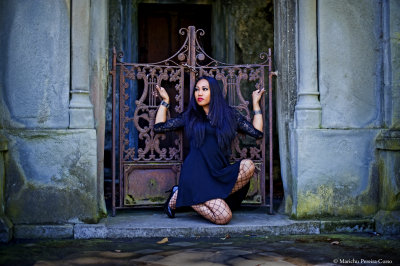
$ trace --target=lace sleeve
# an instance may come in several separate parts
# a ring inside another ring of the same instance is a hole
[[[175,118],[172,118],[168,120],[165,122],[158,123],[154,125],[154,132],[157,133],[162,133],[171,131],[179,129],[183,127],[185,122],[183,115],[184,114],[181,114]]]
[[[249,135],[257,139],[262,138],[263,136],[263,132],[260,131],[255,128],[254,127],[239,111],[235,110],[236,117],[237,123],[237,127],[238,131]]]

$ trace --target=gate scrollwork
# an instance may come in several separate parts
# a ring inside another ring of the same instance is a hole
[[[142,94],[139,99],[135,101],[136,107],[133,120],[135,127],[139,133],[139,140],[144,140],[145,146],[143,147],[139,147],[137,151],[138,156],[132,160],[137,161],[150,161],[173,160],[179,160],[180,156],[180,152],[182,149],[179,140],[175,140],[172,147],[170,146],[168,150],[165,148],[160,148],[160,143],[166,139],[165,134],[155,134],[153,130],[157,109],[160,102],[156,95],[156,85],[161,86],[162,81],[168,81],[174,83],[179,82],[175,85],[176,93],[175,99],[177,103],[174,110],[178,113],[182,112],[183,107],[182,98],[183,89],[182,91],[181,80],[183,83],[183,68],[170,67],[166,66],[158,66],[154,67],[147,66],[140,68],[138,68],[136,78],[143,81],[144,86]]]

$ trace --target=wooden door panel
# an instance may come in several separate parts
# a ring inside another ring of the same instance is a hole
[[[180,28],[188,28],[188,26],[193,25],[197,28],[203,29],[207,32],[210,32],[211,26],[211,5],[197,5],[185,4],[181,5],[169,4],[139,4],[139,62],[159,62],[169,57],[178,51],[185,41],[185,37],[179,34]],[[201,40],[202,47],[208,51],[211,51],[211,39],[209,34]]]

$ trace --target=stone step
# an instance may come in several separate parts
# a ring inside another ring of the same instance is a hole
[[[374,219],[328,220],[291,220],[288,216],[280,214],[270,215],[265,213],[241,212],[235,212],[232,221],[227,225],[216,225],[209,222],[193,212],[177,213],[176,219],[170,219],[160,212],[148,211],[130,211],[128,212],[118,212],[115,217],[108,217],[103,219],[97,224],[86,224],[82,223],[59,225],[15,225],[14,230],[14,239],[66,238],[84,239],[101,238],[126,238],[149,237],[216,237],[254,235],[290,235],[335,233],[352,232],[374,232]]]

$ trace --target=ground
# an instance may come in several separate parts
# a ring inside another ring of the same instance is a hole
[[[37,241],[19,240],[0,246],[0,265],[241,265],[304,265],[379,264],[400,265],[400,236],[383,236],[373,233],[355,233],[351,234],[299,235],[274,236],[252,235],[216,237],[166,238],[105,239],[77,240],[70,239],[62,240],[45,240]]]

